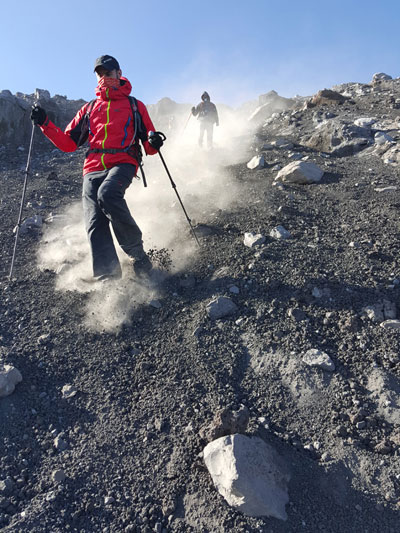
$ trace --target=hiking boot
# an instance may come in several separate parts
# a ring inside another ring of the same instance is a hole
[[[144,277],[148,276],[148,275],[152,269],[152,264],[148,256],[144,255],[141,259],[135,259],[133,265],[133,269],[136,276],[140,277]]]

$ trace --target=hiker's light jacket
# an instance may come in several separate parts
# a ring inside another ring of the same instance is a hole
[[[121,77],[119,87],[104,87],[99,84],[96,89],[96,99],[92,105],[90,101],[82,107],[63,131],[48,119],[40,128],[55,146],[65,152],[73,152],[88,140],[90,148],[86,156],[83,169],[83,176],[89,172],[106,170],[122,163],[128,163],[138,166],[138,162],[135,156],[135,151],[110,153],[89,152],[94,149],[102,150],[106,149],[127,149],[135,136],[135,123],[129,98],[132,87],[128,79]],[[156,130],[142,101],[136,100],[137,108],[141,116],[146,140],[142,140],[142,144],[147,155],[152,155],[158,152],[147,141],[148,132]]]

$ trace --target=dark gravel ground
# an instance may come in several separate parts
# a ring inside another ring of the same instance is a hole
[[[201,221],[210,231],[184,271],[173,271],[164,278],[158,293],[159,309],[145,303],[133,307],[130,319],[116,331],[88,328],[84,319],[91,293],[56,289],[57,273],[37,268],[36,257],[43,231],[33,229],[20,237],[13,281],[7,281],[26,161],[26,152],[0,153],[0,239],[2,256],[0,357],[18,368],[24,377],[12,395],[0,400],[0,480],[10,480],[0,496],[0,527],[6,532],[123,532],[127,531],[216,532],[397,532],[399,528],[400,486],[399,331],[386,329],[365,316],[362,308],[387,300],[399,308],[400,274],[398,263],[400,189],[377,193],[376,187],[398,186],[399,169],[372,155],[333,158],[299,145],[294,148],[326,171],[319,185],[273,185],[276,172],[271,167],[257,171],[248,170],[245,162],[226,167],[232,187],[240,189],[240,197],[228,209],[203,212]],[[237,409],[242,402],[250,411],[249,435],[258,435],[273,446],[287,462],[291,473],[287,522],[269,518],[249,518],[229,508],[216,490],[200,456],[205,444],[198,432],[222,406]],[[51,150],[34,156],[28,191],[25,215],[57,213],[80,196],[82,154],[65,155]],[[372,99],[374,116],[399,116],[399,111],[389,106],[384,92],[356,97],[353,106],[334,106],[334,114],[357,118],[370,115]],[[230,296],[239,307],[236,315],[212,322],[205,313],[205,305],[216,295]],[[290,112],[280,115],[249,142],[249,158],[264,141],[274,141],[290,121]],[[311,347],[326,351],[337,365],[331,374],[304,366],[301,355]],[[302,126],[287,137],[295,143],[311,127],[315,108],[303,111]],[[267,235],[266,243],[253,250],[242,245],[245,231]],[[292,240],[273,240],[268,234],[279,223],[291,232]],[[287,151],[275,149],[267,153],[269,161],[283,165],[290,161]],[[60,389],[70,383],[78,392],[74,397],[64,398]],[[64,452],[54,447],[56,435],[67,443]],[[58,470],[65,472],[65,480],[55,481],[51,475]],[[233,284],[239,288],[239,295],[228,291]],[[105,299],[115,289],[104,288]],[[179,238],[189,239],[185,228]]]

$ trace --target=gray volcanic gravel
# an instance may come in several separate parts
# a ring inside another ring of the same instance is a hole
[[[17,220],[27,151],[0,152],[0,240],[2,257],[0,361],[16,366],[24,377],[13,394],[0,400],[0,529],[6,532],[164,532],[393,532],[399,531],[400,483],[400,388],[399,329],[381,327],[386,316],[374,320],[363,308],[392,309],[398,319],[400,287],[399,254],[399,168],[366,151],[338,158],[303,145],[301,138],[315,127],[315,115],[322,111],[353,119],[372,115],[396,120],[399,115],[391,94],[400,97],[397,80],[389,88],[354,96],[352,103],[303,109],[295,126],[290,110],[276,115],[248,139],[247,159],[223,168],[241,196],[226,209],[203,211],[199,228],[201,247],[184,271],[172,271],[161,280],[157,305],[137,304],[128,321],[115,331],[87,328],[84,312],[91,293],[56,290],[57,272],[37,268],[36,255],[43,233],[35,228],[20,236],[13,281],[7,278],[14,242],[13,227]],[[220,408],[238,409],[242,403],[251,411],[247,434],[261,437],[282,455],[291,473],[287,521],[248,517],[230,508],[215,489],[201,456],[206,442],[199,433]],[[80,196],[82,153],[66,154],[50,149],[34,153],[24,216],[56,214]],[[283,166],[290,162],[290,150],[276,147],[265,152],[267,167],[250,171],[245,164],[267,144],[282,137],[294,143],[293,151],[307,157],[326,172],[319,183],[311,185],[276,184],[276,164]],[[205,307],[216,296],[229,296],[239,309],[225,318],[210,320]],[[319,349],[331,357],[336,369],[332,373],[303,364],[303,356],[309,349]],[[246,231],[266,235],[265,243],[250,249],[242,244]],[[291,233],[291,239],[275,240],[268,233],[279,224]],[[192,197],[182,198],[190,214]],[[182,235],[188,238],[186,222],[182,216]],[[61,391],[69,383],[77,394]]]

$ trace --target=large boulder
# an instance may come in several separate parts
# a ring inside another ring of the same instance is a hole
[[[303,142],[305,145],[321,152],[326,152],[339,157],[352,155],[360,151],[372,142],[372,135],[370,127],[361,127],[356,125],[352,122],[343,121],[339,119],[330,119],[319,123],[316,127],[314,133],[309,137],[304,137]]]
[[[259,97],[259,105],[248,118],[249,122],[260,125],[274,113],[279,112],[285,111],[294,107],[297,102],[293,99],[289,99],[281,96],[275,91],[271,91]]]
[[[330,105],[335,105],[342,104],[348,100],[348,97],[344,96],[338,92],[328,89],[321,90],[310,99],[311,106]]]
[[[290,478],[286,465],[271,446],[258,437],[250,437],[240,434],[233,434],[210,442],[204,449],[204,460],[208,470],[217,489],[229,505],[248,516],[266,516],[286,520],[287,516],[285,506],[289,500],[287,489],[287,485]]]
[[[288,164],[279,171],[275,179],[277,181],[290,183],[307,184],[316,183],[320,181],[324,173],[317,165],[311,162],[295,161]]]

